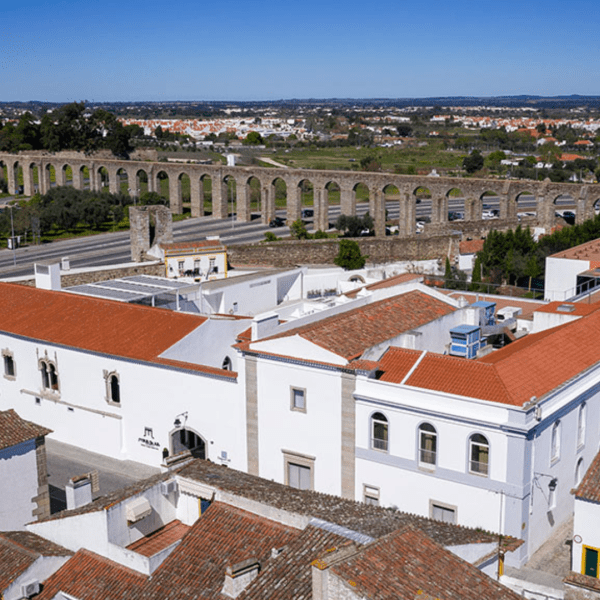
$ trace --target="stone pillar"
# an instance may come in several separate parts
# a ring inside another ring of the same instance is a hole
[[[464,203],[465,201],[465,216],[464,218],[465,222],[469,222],[480,219],[482,215],[476,216],[475,213],[475,207],[477,204],[477,200],[473,199],[474,198],[466,197]]]
[[[499,219],[513,219],[517,217],[517,197],[511,198],[507,195],[499,195]]]
[[[356,194],[352,186],[345,186],[341,185],[340,188],[340,208],[341,214],[348,216],[354,216],[356,213]]]
[[[236,220],[242,222],[251,222],[250,197],[250,193],[249,186],[246,180],[246,177],[241,178],[236,178]]]
[[[170,210],[172,214],[182,214],[183,212],[181,190],[181,184],[180,179],[172,175],[169,175],[169,196]]]
[[[83,174],[82,165],[77,165],[76,167],[72,167],[73,171],[72,175],[73,177],[73,187],[78,190],[84,190],[84,179]]]
[[[63,166],[57,167],[55,170],[55,177],[56,185],[59,186],[65,186],[66,184],[66,174],[65,170],[63,164]]]
[[[109,192],[112,194],[117,194],[121,191],[120,182],[120,177],[117,173],[118,169],[110,170],[107,169],[109,180]]]
[[[371,195],[372,201],[370,204],[371,214],[374,220],[375,234],[376,237],[386,237],[385,228],[386,224],[385,217],[385,196],[381,190],[375,190]]]
[[[33,171],[31,167],[31,163],[27,162],[23,167],[24,191],[24,196],[33,196],[35,188],[34,184]]]
[[[150,216],[148,211],[143,207],[129,206],[130,236],[131,255],[132,261],[139,262],[143,260],[145,254],[150,247]]]
[[[593,218],[594,214],[593,208],[587,200],[587,188],[580,186],[579,194],[576,200],[576,217],[575,224],[582,224],[585,220]]]
[[[167,207],[158,205],[159,206],[151,206],[150,209],[154,216],[155,220],[155,235],[154,240],[151,240],[152,245],[163,243],[173,243],[173,233],[172,216],[171,212]]]
[[[50,190],[51,185],[49,165],[42,162],[39,169],[38,178],[40,183],[41,191],[42,195],[46,193]]]
[[[254,356],[245,355],[245,371],[246,405],[246,418],[247,462],[247,470],[249,474],[259,476],[259,449],[258,436],[259,432],[258,419],[257,375],[257,358]]]
[[[545,228],[547,233],[549,234],[555,223],[555,208],[554,203],[549,200],[547,196],[540,195],[536,196],[537,216],[538,223]]]
[[[154,169],[153,167],[150,167],[147,172],[147,183],[148,189],[146,190],[150,193],[151,192],[155,192],[157,188],[156,185],[156,179]]]
[[[443,223],[447,221],[448,211],[448,200],[447,196],[432,198],[432,216],[431,214],[432,223]]]
[[[15,167],[16,161],[7,163],[8,189],[9,194],[16,194],[17,178],[16,179]]]
[[[263,217],[263,223],[269,223],[275,216],[275,199],[274,188],[271,184],[267,184],[262,187],[261,191],[261,195],[263,199],[263,209],[262,213]]]
[[[212,180],[212,201],[213,217],[220,219],[223,219],[227,217],[227,188],[224,182],[220,171],[215,174]]]
[[[398,234],[400,238],[416,234],[415,233],[415,228],[414,211],[410,209],[414,204],[414,198],[411,194],[401,193],[400,195],[399,210],[399,215],[398,226],[399,230]]]
[[[301,218],[301,191],[299,186],[295,182],[291,183],[286,181],[286,193],[287,221],[288,225]]]
[[[192,217],[200,217],[204,215],[204,186],[203,181],[194,175],[190,177],[190,191],[191,213]]]
[[[313,190],[314,214],[314,229],[325,231],[328,229],[328,215],[327,192],[326,188],[318,187],[315,184]]]

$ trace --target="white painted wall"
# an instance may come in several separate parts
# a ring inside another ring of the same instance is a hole
[[[2,596],[3,600],[20,600],[24,597],[21,593],[21,586],[28,583],[35,581],[42,583],[60,568],[61,568],[71,556],[40,556],[26,571],[12,581],[10,585],[6,587]],[[0,590],[1,595],[3,590]]]
[[[600,505],[583,499],[575,499],[574,506],[574,520],[573,533],[572,560],[571,569],[578,573],[584,573],[583,556],[583,547],[586,546],[596,549],[600,548]]]
[[[590,262],[586,260],[559,258],[550,256],[546,258],[545,279],[545,299],[552,301],[563,301],[575,295],[575,292],[578,274],[587,270],[590,268]]]
[[[31,500],[38,495],[38,484],[37,463],[34,439],[5,449],[0,449],[0,480],[4,491],[0,505],[0,530],[7,531],[25,529],[25,524],[36,518],[31,514],[37,505]]]

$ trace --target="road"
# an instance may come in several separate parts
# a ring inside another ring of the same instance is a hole
[[[6,250],[0,251],[0,278],[6,278],[32,275],[34,262],[62,259],[69,256],[71,268],[85,268],[120,264],[131,261],[129,232],[115,232],[39,245],[23,247],[14,251]],[[214,219],[210,217],[201,217],[173,223],[174,242],[204,239],[208,236],[219,235],[224,244],[252,243],[264,240],[265,231],[272,231],[279,236],[287,236],[290,230],[286,227],[271,229],[257,218],[248,223],[235,222],[231,219]],[[417,217],[424,217],[431,213],[431,201],[424,200],[416,206]],[[389,202],[388,207],[388,218],[393,220],[399,218],[398,202]],[[449,199],[449,211],[464,211],[463,199]],[[336,205],[329,208],[329,222],[334,223],[340,213],[340,206]],[[534,198],[519,205],[519,210],[528,210],[535,207]],[[364,214],[368,209],[368,203],[358,203],[357,214]],[[498,208],[498,198],[486,198],[486,203],[492,208]],[[285,210],[278,210],[277,214],[285,218]],[[309,229],[313,223],[309,222]]]

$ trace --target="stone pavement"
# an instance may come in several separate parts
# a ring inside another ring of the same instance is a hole
[[[123,461],[114,459],[54,440],[46,438],[47,464],[49,478],[51,502],[51,513],[66,509],[65,486],[70,478],[88,473],[97,469],[99,476],[99,491],[93,494],[94,498],[125,487],[137,481],[151,476],[160,472],[160,469],[131,461]]]

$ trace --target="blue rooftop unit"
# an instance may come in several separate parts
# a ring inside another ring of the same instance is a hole
[[[493,326],[495,323],[494,319],[494,315],[496,307],[496,303],[487,301],[478,301],[470,305],[474,308],[478,308],[481,309],[480,325],[483,327],[489,326]]]
[[[485,342],[481,337],[481,330],[479,326],[471,325],[461,325],[450,329],[451,341],[450,354],[456,356],[464,357],[470,359],[475,358],[480,348],[485,346]]]

